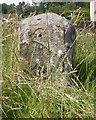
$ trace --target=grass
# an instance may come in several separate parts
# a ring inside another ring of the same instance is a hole
[[[86,84],[83,86],[88,87],[89,84],[89,88],[94,82],[95,84],[96,77],[95,72],[96,74],[96,68],[95,63],[96,59],[95,46],[95,38],[94,34],[96,33],[93,33],[89,30],[85,29],[85,30],[80,31],[82,32],[78,31],[77,35],[78,33],[77,40],[76,55],[76,69],[78,70],[78,74],[80,81],[84,84]],[[94,88],[93,86],[91,89]]]
[[[3,77],[2,92],[2,114],[4,118],[94,118],[94,91],[96,87],[96,74],[95,76],[96,71],[96,67],[94,63],[96,59],[96,54],[94,48],[94,35],[91,31],[87,29],[77,30],[76,48],[76,52],[75,69],[73,69],[77,71],[74,75],[74,80],[76,81],[75,85],[70,87],[65,85],[61,82],[57,80],[55,81],[51,81],[51,80],[47,78],[43,80],[42,78],[36,77],[32,78],[29,74],[27,74],[22,71],[22,67],[18,60],[18,21],[14,19],[14,21],[10,21],[9,23],[3,23],[2,28],[3,26],[2,37],[2,49],[3,53],[2,58],[2,65],[3,69],[2,73]]]

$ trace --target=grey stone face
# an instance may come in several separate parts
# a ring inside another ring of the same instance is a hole
[[[19,31],[20,31],[19,40],[19,57],[21,61],[27,68],[31,67],[32,72],[34,71],[35,73],[37,64],[42,67],[43,66],[47,67],[46,66],[50,63],[53,67],[58,67],[58,60],[63,60],[63,71],[69,72],[71,69],[72,62],[74,58],[74,54],[75,42],[76,35],[75,28],[70,21],[66,20],[65,18],[58,15],[54,13],[44,13],[46,14],[41,14],[27,18],[21,21]],[[69,53],[68,51],[69,49]],[[70,66],[69,64],[70,62]]]

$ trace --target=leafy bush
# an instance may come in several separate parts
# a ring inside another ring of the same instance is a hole
[[[85,18],[85,19],[90,17],[90,13],[89,9],[87,10],[88,9],[77,10],[79,9],[75,10],[67,10],[62,13],[62,16],[65,16],[67,19],[69,16],[69,19],[73,19],[73,21],[76,21],[76,19],[78,23],[80,20]]]

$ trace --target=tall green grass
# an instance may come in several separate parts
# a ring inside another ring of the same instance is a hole
[[[89,30],[85,29],[82,29],[82,31],[78,30],[77,35],[78,33],[76,44],[76,67],[78,74],[77,74],[80,80],[84,85],[85,88],[86,86],[88,91],[88,89],[91,90],[93,89],[91,88],[95,88],[91,86],[94,84],[96,84],[96,66],[95,64],[96,60],[95,41],[95,33],[93,33]]]
[[[37,77],[32,78],[29,74],[23,72],[22,67],[18,60],[18,21],[14,19],[14,21],[10,21],[9,23],[3,23],[2,28],[3,26],[2,43],[2,49],[3,53],[2,58],[3,71],[2,72],[3,76],[2,93],[2,102],[3,100],[2,107],[2,111],[3,117],[8,118],[93,118],[94,116],[94,90],[96,86],[95,82],[96,80],[96,76],[95,74],[96,68],[94,63],[96,59],[96,56],[94,50],[94,34],[90,31],[86,29],[82,29],[82,31],[78,30],[77,31],[76,48],[76,52],[75,69],[77,72],[73,74],[74,76],[74,81],[76,81],[75,85],[70,87],[65,85],[61,82],[57,80],[58,81],[50,81],[52,80],[46,78],[44,80]]]

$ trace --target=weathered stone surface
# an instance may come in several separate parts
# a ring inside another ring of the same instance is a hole
[[[74,57],[75,38],[76,38],[75,28],[70,21],[65,19],[65,18],[58,15],[54,13],[44,13],[46,14],[41,14],[27,18],[21,21],[20,26],[20,32],[19,47],[19,51],[20,55],[19,57],[22,63],[29,67],[30,66],[32,71],[36,71],[36,67],[38,63],[41,66],[47,66],[50,62],[52,66],[57,66],[58,68],[57,61],[60,59],[64,59],[64,62],[62,63],[66,64],[63,66],[65,71],[69,72],[71,69],[72,62]],[[64,57],[67,58],[65,61]],[[68,51],[69,49],[69,53]]]

